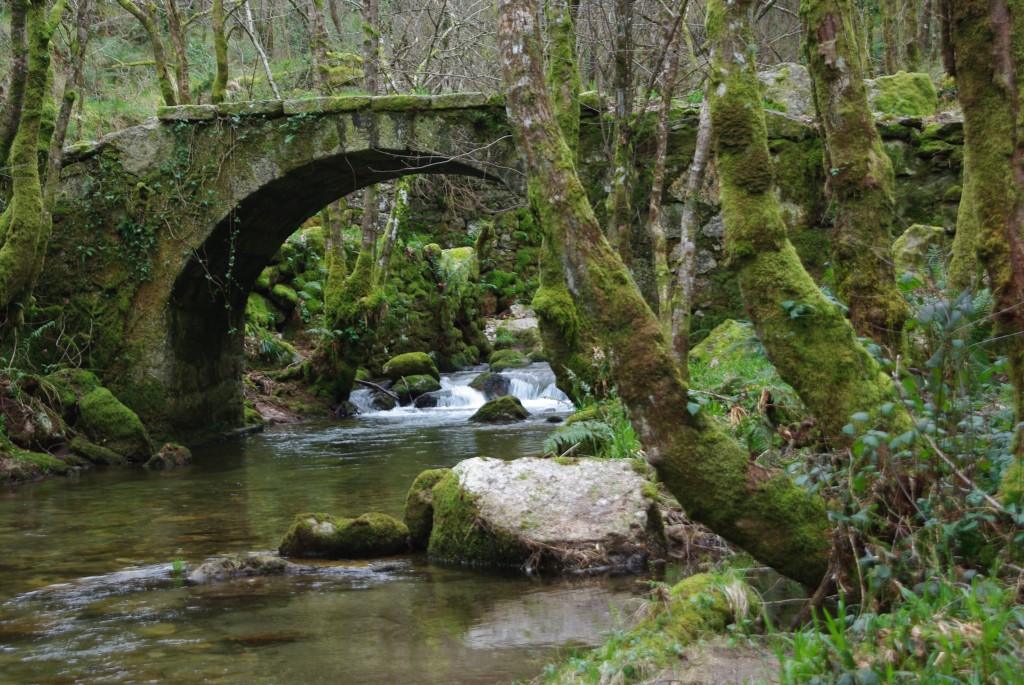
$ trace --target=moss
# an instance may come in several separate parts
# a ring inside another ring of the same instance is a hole
[[[102,387],[95,387],[84,395],[79,403],[82,425],[89,437],[96,443],[124,455],[133,461],[143,461],[148,459],[154,452],[148,433],[136,414],[118,401],[110,391]]]
[[[426,550],[433,525],[433,487],[446,476],[451,473],[451,469],[433,469],[422,472],[415,480],[409,490],[406,499],[403,520],[409,531],[410,542],[413,548],[419,550]]]
[[[98,445],[80,437],[74,437],[69,446],[73,452],[83,457],[93,464],[110,465],[123,465],[128,463],[128,459],[125,456],[105,447]]]
[[[394,384],[391,389],[398,395],[402,404],[407,404],[416,398],[427,393],[440,390],[441,386],[437,379],[430,375],[412,375],[400,377]]]
[[[905,116],[934,116],[938,106],[938,97],[933,83],[927,74],[900,71],[893,75],[879,77],[873,81],[877,90],[872,103],[875,110],[890,114]]]
[[[390,516],[379,513],[366,513],[354,519],[321,514],[302,514],[298,516],[279,547],[279,553],[285,557],[351,559],[376,557],[397,554],[408,549],[409,531],[405,524]]]
[[[713,364],[733,364],[737,359],[750,354],[749,343],[756,340],[756,335],[748,322],[741,322],[733,320],[727,320],[715,328],[711,333],[692,349],[689,355],[689,359],[692,363]]]
[[[433,524],[428,545],[428,554],[433,560],[507,567],[518,567],[528,559],[531,552],[518,538],[503,531],[487,531],[481,525],[475,497],[463,489],[456,474],[449,472],[442,477],[433,488]]]
[[[503,349],[493,352],[490,358],[490,370],[495,373],[508,369],[524,368],[530,365],[530,359],[516,349]]]
[[[512,395],[504,395],[486,403],[470,417],[470,421],[481,423],[499,423],[523,420],[530,416],[529,412],[524,408],[520,400]]]
[[[912,273],[922,276],[928,275],[929,266],[929,259],[933,250],[939,250],[942,255],[945,251],[948,240],[944,229],[940,227],[916,224],[909,227],[894,243],[892,252],[896,268],[898,273]]]
[[[253,292],[249,296],[246,303],[245,316],[247,323],[263,328],[273,328],[277,322],[276,318],[269,308],[266,299],[258,293]]]
[[[434,362],[426,352],[410,352],[393,357],[383,366],[383,373],[391,380],[396,381],[403,377],[423,375],[431,376],[436,380],[440,380],[440,374]]]
[[[298,304],[298,295],[294,289],[282,283],[280,283],[272,287],[271,293],[271,297],[275,303],[290,311]]]
[[[1015,504],[1019,507],[1024,501],[1024,462],[1018,458],[1006,469],[1001,480],[999,491],[999,499],[1007,506]]]

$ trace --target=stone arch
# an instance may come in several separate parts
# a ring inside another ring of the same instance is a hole
[[[170,291],[165,313],[168,368],[166,376],[172,426],[240,425],[243,419],[241,378],[244,368],[243,342],[246,300],[258,276],[287,239],[309,218],[332,202],[368,186],[412,174],[452,174],[480,178],[508,185],[501,179],[473,164],[433,153],[372,149],[315,159],[271,181],[239,201],[234,209],[221,219],[177,275]]]

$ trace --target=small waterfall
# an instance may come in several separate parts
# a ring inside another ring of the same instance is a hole
[[[465,384],[459,383],[464,379],[456,379],[450,376],[443,376],[441,381],[442,389],[437,396],[437,408],[474,408],[482,406],[486,401],[485,395],[467,385],[473,379],[464,380]]]
[[[349,397],[349,401],[356,407],[358,413],[362,414],[373,413],[379,410],[374,406],[373,401],[372,391],[367,388],[360,387],[352,390]]]
[[[500,373],[510,379],[510,392],[522,401],[550,400],[560,402],[568,402],[569,398],[557,388],[555,376],[549,365],[545,363],[536,363],[522,369],[507,370]]]

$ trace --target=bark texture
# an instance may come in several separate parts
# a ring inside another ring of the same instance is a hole
[[[851,0],[802,0],[800,13],[804,31],[804,42],[817,113],[824,133],[825,152],[826,194],[835,211],[832,239],[834,270],[837,294],[849,307],[849,318],[856,332],[894,350],[899,349],[908,308],[896,285],[891,249],[895,216],[893,172],[891,162],[884,150],[868,103],[854,17],[854,6]]]
[[[1007,472],[1003,482],[1004,493],[1020,493],[1024,472],[1024,437],[1020,423],[1024,418],[1024,237],[1024,128],[1020,85],[1024,76],[1024,3],[1019,0],[966,0],[951,4],[951,26],[959,95],[964,114],[966,166],[963,197],[970,209],[967,218],[961,209],[954,249],[959,252],[972,251],[985,269],[993,295],[997,337],[1009,359],[1018,429],[1014,445],[1016,463]],[[963,237],[959,221],[966,217]]]
[[[27,0],[11,0],[11,46],[12,60],[6,83],[7,93],[0,109],[0,168],[6,167],[13,141],[17,132],[25,90],[25,83],[28,71],[28,50],[26,28],[26,14],[28,6]]]
[[[561,134],[544,80],[541,40],[535,24],[536,8],[533,0],[499,0],[499,43],[507,108],[527,170],[529,191],[565,281],[565,297],[577,306],[606,346],[619,393],[630,412],[635,428],[660,476],[693,517],[782,572],[807,584],[816,584],[825,572],[828,560],[827,521],[822,503],[796,487],[786,475],[751,464],[745,451],[700,413],[690,414],[687,387],[667,347],[658,319],[644,301],[623,264],[603,236],[572,163],[572,155]]]

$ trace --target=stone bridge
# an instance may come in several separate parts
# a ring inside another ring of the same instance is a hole
[[[436,96],[342,97],[161,108],[156,119],[70,150],[63,171],[54,234],[43,291],[64,299],[99,328],[89,338],[99,365],[128,405],[177,434],[242,424],[242,335],[246,297],[259,274],[289,235],[324,206],[361,188],[409,174],[458,174],[493,180],[521,193],[524,183],[501,101],[477,93]]]
[[[67,152],[54,219],[54,233],[36,307],[60,313],[65,329],[76,332],[71,347],[86,357],[81,361],[100,371],[119,397],[159,431],[182,438],[241,425],[244,311],[248,294],[261,271],[291,233],[327,204],[363,187],[409,174],[461,174],[499,182],[522,195],[525,183],[501,100],[476,93],[435,96],[343,97],[164,108],[145,124],[109,135],[98,143],[79,144]],[[807,120],[773,113],[768,122],[781,197],[798,248],[804,254],[822,243],[818,226],[825,214],[820,147]],[[950,157],[951,144],[924,155],[927,127],[919,120],[883,127],[902,185],[901,205],[921,215],[907,216],[908,222],[937,223],[942,191],[956,183],[959,161]],[[578,172],[595,201],[604,195],[608,168],[600,116],[585,107]],[[666,222],[679,226],[672,180],[685,172],[693,147],[697,108],[680,109],[671,131]],[[720,261],[720,223],[712,219],[701,233],[709,241],[704,264]],[[716,276],[705,292],[714,299],[731,290]],[[638,156],[642,179],[651,156],[641,145]],[[956,142],[958,128],[938,133]]]

